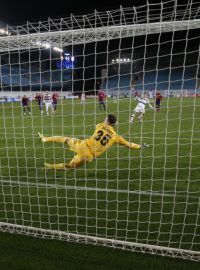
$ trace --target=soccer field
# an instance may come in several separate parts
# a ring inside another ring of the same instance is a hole
[[[80,100],[63,100],[58,106],[57,114],[52,116],[41,115],[36,103],[32,102],[32,115],[22,116],[22,110],[19,103],[10,103],[0,104],[0,128],[1,132],[0,143],[0,164],[1,168],[0,179],[0,222],[29,226],[45,229],[58,230],[66,232],[134,242],[200,251],[200,232],[199,203],[200,187],[199,183],[200,155],[200,98],[165,98],[162,103],[161,111],[157,113],[151,110],[147,110],[142,124],[136,121],[133,125],[128,124],[130,112],[136,105],[135,101],[128,98],[120,99],[118,103],[108,100],[107,105],[107,112],[100,111],[98,104],[92,99],[87,99],[85,105],[80,104]],[[119,124],[116,128],[117,132],[131,142],[151,144],[149,148],[141,151],[135,151],[116,145],[90,164],[70,171],[42,170],[44,162],[52,163],[68,162],[74,155],[65,145],[48,143],[42,145],[36,134],[40,132],[47,136],[59,135],[76,137],[81,139],[89,137],[93,132],[96,124],[103,121],[107,113],[114,113],[118,118]]]

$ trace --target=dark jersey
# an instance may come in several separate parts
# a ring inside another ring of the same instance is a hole
[[[103,91],[99,91],[98,96],[98,100],[100,101],[104,101],[106,97],[105,93]]]
[[[54,93],[52,96],[53,103],[57,103],[58,99],[58,94]]]
[[[162,95],[160,93],[156,93],[156,101],[161,101],[162,99]]]
[[[41,95],[37,95],[35,98],[35,100],[39,103],[41,103],[43,99],[43,96]]]
[[[22,105],[24,106],[28,106],[29,101],[27,97],[22,97]]]

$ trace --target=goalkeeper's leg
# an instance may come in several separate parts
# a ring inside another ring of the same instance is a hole
[[[43,142],[52,142],[61,143],[65,143],[71,138],[67,137],[59,136],[48,137],[42,136],[44,135],[38,132],[38,135],[41,141],[41,142],[45,143]]]
[[[88,160],[79,156],[80,155],[76,155],[71,161],[69,164],[63,163],[55,164],[51,164],[45,163],[44,166],[45,169],[74,169],[86,163],[87,162],[91,161],[92,160]]]

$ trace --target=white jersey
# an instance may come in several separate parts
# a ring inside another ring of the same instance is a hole
[[[81,100],[84,101],[85,101],[85,94],[82,94],[81,96]]]
[[[149,98],[152,99],[153,99],[153,91],[149,91]]]
[[[145,106],[150,103],[148,98],[139,98],[137,99],[138,103],[137,107],[140,107],[141,109],[145,109]]]
[[[140,98],[140,97],[136,99],[138,102],[138,103],[134,110],[135,113],[143,113],[144,115],[145,111],[145,107],[147,104],[152,108],[153,108],[150,103],[148,98]]]
[[[45,95],[44,98],[44,103],[52,103],[52,99],[51,95],[47,94],[49,95]]]

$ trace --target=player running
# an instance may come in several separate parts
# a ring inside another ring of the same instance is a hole
[[[139,114],[138,118],[139,122],[142,122],[144,114],[145,114],[145,106],[148,104],[150,108],[154,110],[154,107],[150,104],[149,100],[146,96],[146,95],[143,97],[137,97],[136,100],[138,103],[134,110],[132,116],[131,114],[130,123],[133,123],[137,113],[138,114]]]
[[[83,164],[93,161],[94,159],[102,154],[115,143],[125,146],[132,149],[143,149],[149,146],[145,144],[140,145],[140,144],[131,143],[127,141],[116,133],[113,127],[116,125],[117,120],[115,116],[110,113],[106,118],[104,122],[97,125],[94,134],[90,138],[83,140],[67,137],[57,136],[49,137],[45,137],[40,133],[38,133],[39,138],[43,143],[48,142],[66,143],[70,148],[70,150],[76,153],[75,157],[68,164],[62,163],[56,164],[52,164],[44,163],[45,169],[73,169],[82,165]]]
[[[46,110],[46,114],[49,115],[49,110],[50,108],[51,112],[53,111],[52,102],[52,97],[51,96],[47,91],[45,95],[44,96],[44,100],[43,98]]]

